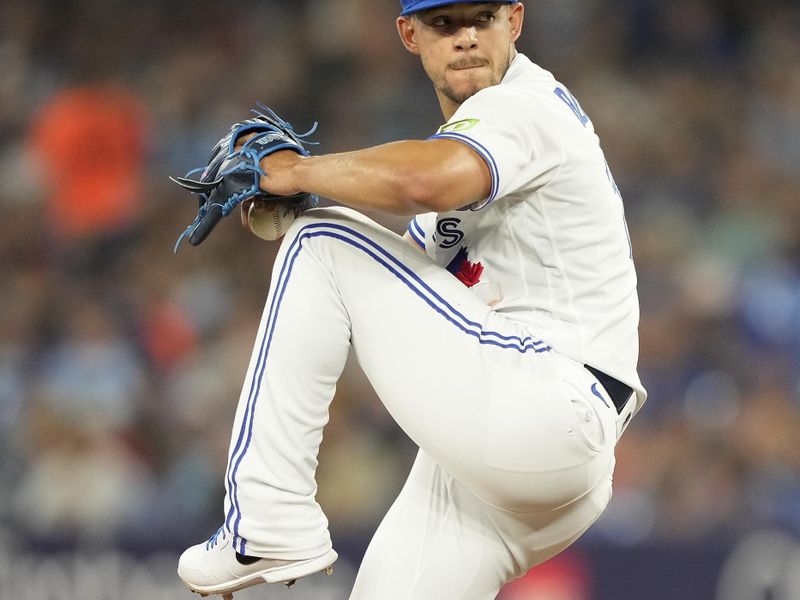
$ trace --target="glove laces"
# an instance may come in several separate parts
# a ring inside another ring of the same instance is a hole
[[[301,134],[296,132],[290,122],[287,121],[278,116],[274,111],[260,101],[256,102],[257,107],[250,111],[257,116],[273,122],[283,129],[297,141],[300,145],[318,145],[319,142],[305,140],[306,138],[316,132],[319,123],[315,121],[311,128],[306,132]]]

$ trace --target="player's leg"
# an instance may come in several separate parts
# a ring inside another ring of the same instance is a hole
[[[350,600],[426,600],[430,598],[446,598],[454,600],[492,600],[505,583],[555,555],[576,540],[602,513],[610,497],[610,474],[585,496],[570,505],[539,513],[514,513],[497,509],[480,500],[421,451],[403,489],[383,520],[372,540],[360,567]]]
[[[327,417],[327,409],[350,348],[349,323],[334,285],[310,252],[290,262],[288,252],[291,244],[284,244],[275,261],[270,288],[236,410],[225,478],[225,520],[222,527],[206,542],[190,548],[180,558],[178,573],[192,590],[207,594],[225,594],[262,582],[288,581],[325,569],[338,558],[332,547],[326,518],[315,499],[316,456]],[[269,559],[253,562],[253,556]]]
[[[384,518],[372,540],[361,565],[350,599],[355,600],[426,600],[432,598],[445,598],[455,600],[492,600],[503,583],[515,576],[515,560],[493,526],[480,502],[421,450],[403,489]]]
[[[352,340],[362,366],[386,405],[403,429],[452,474],[480,496],[506,509],[549,510],[575,500],[597,481],[609,460],[611,444],[607,438],[591,448],[574,432],[582,428],[565,387],[563,371],[578,370],[577,378],[591,376],[548,352],[546,345],[494,313],[451,276],[393,234],[353,211],[319,210],[296,222],[283,244],[275,266],[271,289],[236,418],[226,479],[226,517],[224,533],[231,533],[230,550],[287,561],[313,561],[332,552],[325,518],[314,499],[316,455],[334,389]],[[611,417],[592,412],[603,437]]]
[[[517,511],[550,510],[575,500],[598,482],[613,456],[614,411],[590,394],[593,378],[583,367],[550,351],[546,344],[493,311],[454,278],[400,238],[353,210],[315,210],[292,226],[276,261],[270,295],[235,423],[227,473],[226,524],[239,551],[285,559],[299,559],[331,548],[325,518],[314,500],[316,457],[330,402],[351,342],[361,365],[385,405],[405,432],[452,475],[483,499],[499,507]]]

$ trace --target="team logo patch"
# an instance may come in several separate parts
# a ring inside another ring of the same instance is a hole
[[[473,263],[469,261],[467,248],[462,246],[459,251],[446,268],[450,272],[467,287],[472,287],[480,281],[484,268],[480,262]]]
[[[473,263],[467,259],[463,259],[459,267],[455,274],[456,278],[464,284],[468,288],[473,286],[480,282],[484,268],[481,262]]]
[[[471,129],[477,125],[481,119],[469,118],[442,125],[437,133],[458,132],[463,132]]]

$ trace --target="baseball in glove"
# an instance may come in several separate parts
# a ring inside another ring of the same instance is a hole
[[[295,207],[300,211],[317,206],[318,199],[314,194],[302,193],[291,196],[279,196],[266,192],[260,188],[260,178],[267,175],[260,166],[261,159],[280,150],[292,150],[303,156],[309,156],[303,140],[316,130],[316,125],[304,134],[296,134],[291,125],[263,104],[259,103],[253,111],[255,117],[233,125],[227,135],[217,142],[211,153],[207,166],[192,170],[183,177],[170,177],[170,179],[185,189],[198,196],[199,208],[196,218],[179,237],[175,245],[175,252],[183,240],[188,238],[191,245],[196,246],[203,242],[222,218],[228,216],[242,202],[255,200]],[[253,135],[237,148],[237,140],[246,135]],[[202,171],[200,178],[196,180],[189,177]]]

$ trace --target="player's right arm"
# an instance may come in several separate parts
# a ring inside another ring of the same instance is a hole
[[[399,141],[358,151],[301,158],[296,152],[278,152],[263,159],[261,165],[267,175],[261,178],[261,188],[274,194],[291,195],[300,190],[335,200],[356,209],[381,211],[393,214],[408,215],[430,212],[442,212],[463,207],[487,198],[491,190],[491,175],[485,160],[469,147],[457,141],[445,139],[433,139],[425,141]]]

